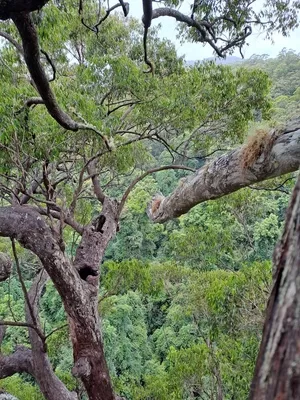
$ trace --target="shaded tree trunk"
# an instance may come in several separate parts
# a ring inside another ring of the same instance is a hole
[[[250,400],[300,400],[300,394],[300,176],[292,195],[291,202],[287,214],[283,236],[274,253],[274,265],[275,271],[274,284],[268,304],[262,340],[251,389]]]

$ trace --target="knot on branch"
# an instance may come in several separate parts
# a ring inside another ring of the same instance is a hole
[[[148,217],[152,220],[155,220],[159,214],[160,213],[159,211],[165,198],[161,193],[158,193],[154,195],[152,199],[148,205],[147,209],[147,213]]]
[[[10,258],[4,253],[0,253],[0,281],[5,281],[10,276],[12,268],[12,262]]]
[[[73,376],[79,378],[88,377],[91,373],[91,366],[87,358],[85,357],[81,357],[76,361],[74,367],[73,365],[72,372]]]

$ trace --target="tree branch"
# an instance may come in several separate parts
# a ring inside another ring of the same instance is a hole
[[[32,357],[32,353],[30,349],[23,346],[17,346],[15,350],[12,354],[8,356],[0,355],[0,378],[2,379],[13,375],[16,373],[21,373],[25,372],[33,376],[34,376],[33,364]]]
[[[183,14],[177,10],[169,8],[159,8],[153,10],[152,19],[158,18],[164,16],[175,18],[177,21],[185,23],[187,26],[195,28],[199,32],[200,36],[200,41],[208,43],[215,51],[219,57],[225,57],[222,51],[216,45],[213,40],[208,35],[207,27],[208,29],[212,26],[206,21],[199,21],[199,22],[184,14]]]
[[[220,157],[204,166],[193,175],[189,176],[172,194],[165,198],[160,196],[153,199],[157,206],[153,208],[155,212],[150,212],[149,216],[152,221],[161,223],[173,218],[175,218],[187,212],[193,207],[198,204],[205,201],[218,198],[255,183],[286,174],[295,171],[299,168],[300,158],[300,120],[291,121],[286,128],[282,130],[272,130],[261,137],[259,145],[256,149],[251,142],[227,154]]]
[[[75,121],[67,114],[62,110],[58,104],[54,94],[51,89],[46,75],[40,60],[40,51],[37,34],[34,24],[30,15],[25,13],[21,13],[13,16],[13,20],[18,30],[22,40],[25,61],[29,71],[39,93],[42,98],[49,113],[63,128],[73,131],[78,131],[79,129],[86,130],[91,130],[101,137],[105,144],[108,150],[110,150],[108,142],[105,136],[92,125],[79,123]]]
[[[141,175],[132,181],[128,188],[126,190],[121,200],[119,207],[119,214],[121,213],[125,203],[130,193],[136,184],[143,179],[148,175],[153,173],[165,170],[174,169],[178,169],[191,171],[195,172],[195,170],[191,168],[186,166],[176,165],[169,165],[165,166],[159,167],[152,169],[151,169],[145,172]]]
[[[20,54],[24,56],[23,48],[22,47],[12,36],[5,32],[1,31],[0,32],[0,36],[4,38],[8,41],[17,49]]]
[[[95,162],[89,162],[91,163],[86,163],[88,171],[91,177],[94,189],[94,192],[98,200],[103,204],[105,197],[104,193],[101,187],[99,179],[96,172],[95,166]]]

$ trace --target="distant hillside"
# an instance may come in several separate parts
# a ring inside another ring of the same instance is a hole
[[[207,58],[203,60],[188,60],[186,61],[186,65],[191,66],[200,61],[200,62],[207,61],[214,61],[217,63],[215,64],[228,65],[242,62],[246,61],[242,59],[242,58],[234,56],[229,56],[225,58],[227,59],[215,58],[213,57]]]

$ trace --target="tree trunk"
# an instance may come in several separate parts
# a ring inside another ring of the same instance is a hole
[[[187,212],[197,204],[224,196],[252,184],[298,170],[300,162],[300,120],[297,120],[287,126],[284,130],[279,132],[274,130],[264,135],[260,134],[247,144],[240,148],[218,158],[204,166],[193,175],[187,177],[183,183],[175,189],[175,191],[165,198],[160,195],[154,197],[149,207],[148,212],[149,217],[155,222],[161,223],[179,216]]]
[[[105,198],[101,214],[97,220],[85,227],[73,265],[61,249],[58,242],[54,237],[50,228],[35,209],[28,206],[6,207],[0,207],[0,236],[15,238],[26,248],[32,251],[38,256],[53,282],[61,297],[68,317],[73,348],[74,360],[73,374],[82,380],[90,400],[115,400],[115,399],[104,354],[100,328],[98,308],[98,294],[100,271],[100,265],[106,248],[109,242],[115,235],[118,223],[118,203],[113,200]]]
[[[300,400],[300,394],[300,176],[292,195],[291,202],[287,214],[283,236],[274,253],[274,265],[276,269],[273,289],[268,303],[262,340],[251,389],[250,400]]]

